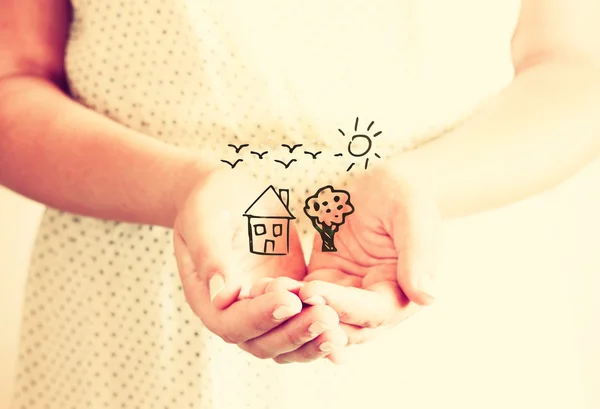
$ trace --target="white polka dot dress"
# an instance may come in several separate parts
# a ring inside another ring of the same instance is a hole
[[[91,109],[151,137],[194,150],[210,152],[232,171],[250,174],[278,188],[290,189],[290,212],[300,214],[303,200],[327,183],[342,188],[350,176],[369,170],[365,158],[350,155],[347,146],[354,133],[378,133],[368,158],[372,164],[394,151],[411,148],[464,118],[484,98],[506,85],[512,76],[509,48],[519,2],[383,0],[284,1],[198,0],[73,0],[74,16],[66,58],[68,77],[74,98]],[[49,208],[45,215],[32,259],[27,292],[14,408],[241,409],[288,409],[456,407],[463,397],[470,408],[463,382],[449,368],[466,364],[464,383],[478,378],[472,357],[459,358],[435,343],[453,323],[442,312],[422,313],[382,339],[356,349],[352,364],[336,368],[325,360],[309,364],[285,365],[259,360],[212,335],[191,312],[184,299],[173,256],[171,234],[169,229],[84,218]],[[301,216],[296,220],[307,250],[310,227]],[[444,367],[433,363],[445,356]]]

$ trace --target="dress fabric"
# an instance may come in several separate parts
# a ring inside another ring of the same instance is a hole
[[[15,408],[188,408],[215,409],[428,408],[583,407],[569,308],[556,302],[564,291],[565,266],[571,265],[577,249],[565,247],[575,228],[554,213],[568,214],[565,196],[552,192],[516,205],[448,224],[440,268],[442,294],[435,304],[371,343],[352,348],[350,364],[337,367],[324,360],[308,364],[281,365],[255,358],[211,334],[191,312],[184,299],[173,255],[170,229],[97,220],[48,209],[43,218],[28,277]],[[373,141],[372,153],[383,157],[415,147],[465,119],[481,103],[511,82],[510,40],[519,14],[519,1],[443,0],[323,0],[287,1],[263,0],[73,0],[74,17],[65,60],[73,98],[93,110],[158,140],[214,155],[231,163],[243,159],[232,171],[249,173],[275,187],[290,189],[290,212],[301,216],[303,200],[323,185],[344,186],[349,177],[366,171],[364,159],[350,156],[346,148],[357,123],[357,132],[381,132]],[[309,250],[311,227],[297,217],[305,248]],[[281,144],[303,144],[293,153]],[[249,144],[238,153],[230,145]],[[268,152],[262,160],[249,151]],[[322,152],[316,159],[304,152]],[[381,159],[367,154],[372,164]]]

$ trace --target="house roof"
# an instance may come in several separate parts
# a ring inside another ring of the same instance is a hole
[[[279,195],[275,190],[273,186],[269,186],[250,206],[245,212],[244,216],[252,217],[273,218],[277,218],[296,219],[294,217],[281,199]]]

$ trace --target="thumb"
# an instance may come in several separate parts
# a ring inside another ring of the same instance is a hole
[[[188,287],[191,297],[201,297],[212,304],[216,309],[224,309],[233,303],[239,296],[241,285],[230,262],[232,250],[233,227],[225,214],[209,218],[204,218],[200,223],[193,223],[198,228],[188,229],[187,238],[175,231],[175,254],[182,267],[180,271],[183,285]],[[189,299],[187,291],[185,296]]]
[[[416,192],[410,192],[409,199],[402,202],[402,210],[393,212],[392,225],[392,235],[398,255],[397,280],[403,292],[412,302],[422,305],[430,305],[435,300],[435,285],[436,265],[439,242],[441,219],[439,211],[434,201]]]

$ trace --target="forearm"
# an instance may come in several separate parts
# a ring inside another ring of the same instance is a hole
[[[51,83],[40,79],[24,77],[0,81],[0,183],[23,195],[52,207],[75,213],[99,218],[171,227],[176,211],[176,203],[188,189],[211,169],[212,163],[182,149],[174,147],[140,134],[94,112],[73,101]]]
[[[443,217],[448,218],[462,216],[508,204],[541,192],[561,182],[579,170],[597,155],[600,149],[600,73],[596,68],[579,63],[556,62],[539,63],[518,74],[510,85],[489,102],[463,125],[419,149],[402,154],[392,161],[393,173],[404,175],[427,187],[437,201]]]

